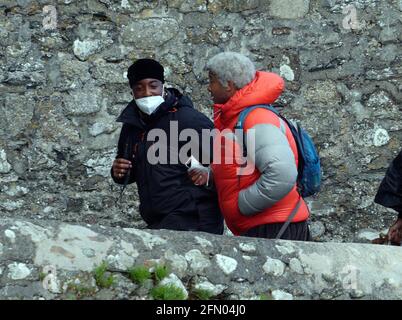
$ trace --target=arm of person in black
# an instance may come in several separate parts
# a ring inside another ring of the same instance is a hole
[[[135,165],[136,165],[135,161],[134,148],[133,129],[130,125],[124,124],[121,130],[119,139],[118,143],[117,154],[115,160],[111,169],[111,176],[114,182],[118,184],[130,184],[136,181],[135,172]],[[113,167],[118,159],[123,159],[131,161],[131,168],[124,166],[126,171],[121,173],[121,176],[116,176],[114,173]]]
[[[197,112],[196,116],[192,117],[191,128],[197,131],[199,139],[198,152],[198,161],[203,165],[208,168],[210,174],[206,174],[206,171],[199,171],[196,169],[189,172],[189,176],[192,181],[197,185],[205,185],[209,189],[213,188],[213,181],[212,172],[209,167],[213,160],[213,138],[211,134],[214,126],[211,120],[202,113]]]
[[[391,208],[395,210],[399,213],[397,218],[402,218],[402,150],[398,155],[392,162],[386,172],[385,176],[382,181],[375,197],[374,202],[386,207]]]
[[[402,240],[402,150],[398,155],[393,161],[388,169],[384,178],[381,183],[377,193],[374,201],[379,204],[386,207],[394,209],[398,212],[398,217],[394,224],[390,228],[388,232],[388,237],[392,244],[400,244]]]
[[[187,122],[187,127],[196,130],[199,138],[198,153],[198,160],[207,170],[195,169],[194,171],[200,170],[199,172],[192,176],[191,171],[188,173],[189,177],[198,188],[190,188],[191,191],[196,202],[198,213],[198,231],[202,231],[217,234],[223,234],[224,228],[223,217],[219,208],[218,197],[215,188],[212,184],[211,170],[209,170],[209,166],[212,162],[213,158],[213,138],[211,135],[211,131],[214,127],[212,121],[202,113],[195,111],[190,118],[192,122]],[[209,171],[209,176],[208,187],[206,184],[208,176],[208,169]],[[186,124],[186,120],[182,123]]]

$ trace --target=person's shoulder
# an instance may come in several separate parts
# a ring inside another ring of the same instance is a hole
[[[208,127],[206,128],[214,127],[212,121],[203,113],[195,108],[194,104],[190,97],[183,94],[178,90],[173,88],[169,88],[169,92],[177,98],[177,101],[175,107],[175,115],[178,121],[185,127]]]
[[[212,129],[213,127],[213,122],[204,114],[196,109],[185,106],[178,108],[177,113],[177,119],[179,123],[182,128],[203,128]]]
[[[271,111],[268,110],[263,108],[257,108],[253,110],[247,115],[247,116],[244,123],[244,128],[247,129],[254,127],[255,125],[262,124],[271,124],[279,127],[280,123],[278,116]]]
[[[398,163],[401,167],[402,165],[402,150],[401,150],[394,160],[394,162]]]
[[[189,114],[196,117],[200,117],[209,119],[205,114],[200,111],[195,107],[193,102],[190,97],[184,95],[179,99],[178,104],[178,110],[181,114],[185,115]]]

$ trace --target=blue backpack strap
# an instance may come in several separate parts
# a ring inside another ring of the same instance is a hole
[[[279,112],[273,107],[270,105],[256,105],[245,108],[239,115],[238,120],[236,124],[234,129],[243,129],[245,120],[249,113],[254,110],[258,108],[263,108],[271,111],[277,115],[278,116],[279,116]]]
[[[244,109],[239,115],[238,120],[235,126],[235,129],[243,129],[245,120],[249,113],[258,107],[259,106],[252,106]]]
[[[256,105],[245,108],[239,115],[238,120],[234,128],[236,130],[240,129],[243,130],[244,124],[246,118],[250,112],[258,108],[263,108],[273,112],[274,113],[279,117],[280,117],[279,113],[278,112],[275,108],[270,105]],[[247,157],[247,149],[245,141],[246,141],[245,136],[245,132],[243,131],[243,144],[242,142],[243,148],[243,157]]]

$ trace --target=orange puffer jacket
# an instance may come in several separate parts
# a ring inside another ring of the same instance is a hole
[[[284,82],[282,78],[273,73],[257,71],[256,76],[250,83],[238,91],[225,105],[214,105],[215,127],[221,132],[215,136],[214,147],[214,160],[211,166],[221,209],[228,227],[236,235],[240,235],[252,228],[259,225],[273,223],[284,223],[297,203],[301,199],[301,204],[292,222],[306,221],[310,215],[306,203],[300,197],[296,187],[298,157],[296,144],[288,126],[273,113],[267,109],[258,108],[249,113],[243,127],[246,134],[255,133],[255,147],[246,143],[248,153],[247,164],[256,170],[246,171],[241,164],[243,151],[238,139],[234,133],[234,129],[240,113],[247,107],[260,104],[271,104],[279,97],[284,88]]]

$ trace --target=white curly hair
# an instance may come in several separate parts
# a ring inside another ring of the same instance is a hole
[[[205,67],[206,70],[216,75],[220,83],[225,87],[227,87],[228,81],[232,81],[238,90],[242,88],[253,80],[255,76],[256,70],[254,65],[252,61],[247,57],[239,53],[233,52],[221,52],[210,59],[207,63]]]

